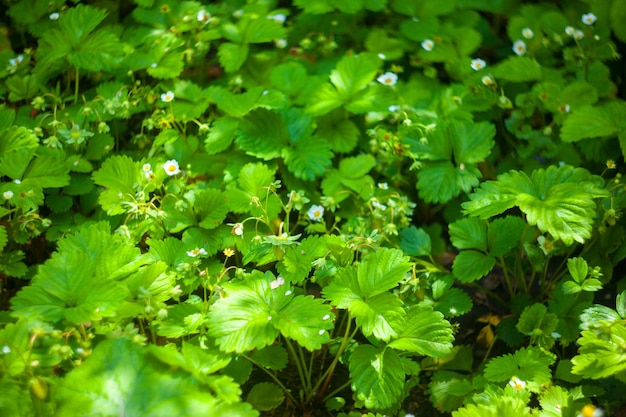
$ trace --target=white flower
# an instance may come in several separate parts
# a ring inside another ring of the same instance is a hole
[[[8,190],[3,193],[3,197],[7,200],[11,199],[14,195],[14,193],[12,191]]]
[[[521,32],[522,32],[522,36],[527,39],[531,39],[534,37],[534,33],[530,28],[526,27],[527,28],[523,28]]]
[[[149,171],[144,172],[144,175],[146,179],[152,179],[154,178],[154,174],[153,171],[149,170]]]
[[[526,53],[527,48],[525,42],[521,40],[517,40],[513,45],[513,50],[517,55],[522,56]]]
[[[320,221],[322,218],[324,213],[324,209],[322,206],[318,205],[312,205],[309,209],[307,213],[307,215],[311,221]]]
[[[11,352],[11,350],[9,346],[8,345],[4,345],[2,348],[2,352],[3,354],[7,354]]]
[[[479,58],[474,58],[476,59],[472,59],[471,64],[471,68],[476,71],[478,71],[485,68],[487,66],[485,61]]]
[[[385,60],[386,59],[386,55],[382,53],[378,53],[377,55],[381,60]]]
[[[412,414],[408,413],[403,417],[416,417]]]
[[[486,86],[491,87],[495,85],[496,84],[495,81],[492,76],[488,75],[486,75],[481,78],[482,83]]]
[[[279,277],[274,280],[270,282],[270,288],[273,289],[279,288],[281,286],[285,284],[285,282],[284,278],[280,277]]]
[[[160,99],[161,97],[161,101],[168,103],[169,102],[173,101],[173,100],[175,96],[173,92],[172,91],[168,91],[165,93],[161,94]]]
[[[178,162],[175,160],[167,160],[163,166],[163,168],[168,176],[172,176],[181,173]]]
[[[15,179],[14,182],[16,184],[21,184],[21,180],[17,179]]]
[[[276,39],[274,42],[276,47],[280,49],[284,49],[287,45],[287,41],[286,40],[281,38],[282,39]]]
[[[567,35],[569,36],[573,36],[575,32],[575,29],[571,26],[566,26],[564,30]]]
[[[392,72],[385,72],[384,74],[380,75],[377,79],[378,82],[385,85],[391,86],[395,85],[398,79],[398,75]]]
[[[322,319],[325,321],[329,319],[330,319],[331,316],[329,314],[325,314],[327,315],[324,315]]]
[[[208,254],[204,248],[195,248],[195,249],[187,251],[187,255],[191,257],[197,257],[198,255],[202,255],[204,256]]]
[[[509,382],[509,384],[510,386],[517,390],[521,390],[525,389],[526,385],[526,382],[522,380],[515,376],[514,377],[513,376]]]
[[[396,105],[391,105],[388,107],[388,111],[391,112],[396,112],[400,110],[400,106]]]
[[[142,169],[144,172],[148,172],[151,171],[151,164],[147,163],[145,163],[144,165],[143,163]]]
[[[579,40],[580,40],[584,38],[584,33],[580,30],[575,30],[573,35],[574,39]]]
[[[376,209],[378,209],[382,211],[385,211],[387,208],[388,207],[381,203],[377,200],[378,199],[372,198],[371,201],[372,206]]]
[[[237,223],[233,225],[231,232],[232,233],[237,236],[243,236],[244,231],[244,227],[242,223]]]
[[[283,24],[286,20],[286,15],[282,14],[273,14],[275,15],[271,15],[267,16],[267,18],[275,21],[280,24]]]
[[[384,190],[388,190],[389,188],[388,184],[385,182],[383,183],[379,183],[377,184],[378,188]]]
[[[49,17],[50,20],[58,20],[60,16],[61,15],[57,12],[54,12],[50,14]]]
[[[152,62],[154,63],[151,63],[150,68],[152,68],[153,69],[158,67],[158,64],[156,62]]]
[[[10,59],[9,62],[10,65],[15,67],[19,65],[24,60],[24,56],[21,54],[14,58]]]
[[[597,18],[593,13],[586,13],[588,14],[583,14],[581,18],[582,22],[587,25],[591,25],[596,22]]]
[[[211,17],[210,13],[209,13],[203,9],[202,9],[198,12],[197,16],[197,20],[202,23],[205,24],[206,24],[210,21]]]
[[[288,296],[292,294],[293,292],[291,290],[287,290],[285,293],[285,296]]]
[[[325,331],[326,330],[321,329],[318,333],[320,336],[323,335],[324,335]]]
[[[422,48],[427,51],[432,51],[435,45],[434,41],[430,39],[427,39],[422,42],[421,43]]]

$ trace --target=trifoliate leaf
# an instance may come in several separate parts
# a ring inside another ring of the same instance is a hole
[[[496,417],[507,416],[530,417],[534,416],[526,405],[526,403],[523,399],[506,396],[496,397],[492,404],[481,404],[477,405],[471,404],[452,412],[452,417]]]
[[[8,93],[9,101],[14,102],[31,99],[37,95],[41,89],[39,80],[35,76],[25,75],[19,75],[21,76],[13,75],[15,76],[8,77],[5,82]]]
[[[262,274],[256,271],[244,284],[224,284],[225,297],[220,299],[209,311],[209,320],[212,324],[209,332],[216,340],[221,349],[227,352],[243,352],[264,347],[273,343],[280,331],[285,337],[292,338],[309,350],[319,349],[322,343],[327,343],[329,339],[328,330],[333,327],[330,306],[323,304],[323,300],[302,296],[294,297],[293,292],[288,285],[276,283],[277,279],[270,273]]]
[[[200,218],[199,226],[206,229],[213,229],[221,225],[228,212],[228,207],[224,196],[221,191],[214,189],[206,189],[195,194],[195,200],[193,204],[194,210]]]
[[[414,225],[406,228],[401,229],[399,233],[400,239],[399,245],[405,254],[411,256],[427,256],[431,254],[431,240],[430,235],[421,228],[417,229]]]
[[[557,385],[554,385],[545,392],[541,394],[539,400],[542,410],[541,417],[562,417],[562,410],[573,409],[573,401],[572,397],[565,388]],[[576,383],[579,381],[570,381]],[[559,365],[563,362],[561,361]]]
[[[615,310],[605,306],[596,304],[584,310],[584,311],[580,316],[580,329],[583,330],[593,329],[597,325],[601,323],[606,323],[611,324],[620,321],[621,317]]]
[[[448,127],[455,160],[457,163],[474,164],[484,161],[490,153],[495,143],[493,139],[495,135],[495,129],[494,125],[488,122],[469,123],[465,122],[454,121],[449,123]]]
[[[532,381],[539,385],[548,384],[551,380],[551,373],[550,368],[555,358],[547,353],[543,349],[536,347],[523,347],[514,353],[500,356],[490,360],[485,367],[484,375],[490,382],[500,382],[509,380],[514,376],[524,381]]]
[[[446,412],[450,412],[457,409],[463,405],[463,399],[473,392],[474,388],[470,379],[466,376],[456,372],[446,371],[438,371],[434,373],[432,380],[429,385],[430,399],[433,404],[439,409]]]
[[[485,219],[499,214],[516,205],[526,214],[528,224],[537,226],[542,232],[548,232],[556,239],[561,239],[565,245],[570,245],[575,241],[582,243],[591,236],[591,229],[596,216],[596,206],[595,199],[608,196],[608,192],[602,187],[603,181],[582,168],[576,168],[566,165],[558,167],[554,166],[534,171],[530,179],[524,172],[512,171],[498,176],[497,181],[486,181],[470,195],[470,201],[461,204],[467,214]]]
[[[515,82],[526,82],[539,80],[543,78],[543,73],[542,68],[539,63],[529,57],[516,56],[514,57],[510,57],[500,62],[494,69],[494,76],[498,79]]]
[[[467,283],[473,282],[481,278],[489,273],[495,265],[495,258],[489,255],[473,250],[466,250],[459,253],[455,258],[453,262],[453,275],[462,282]]]
[[[357,92],[366,87],[374,78],[380,64],[380,59],[370,54],[361,54],[359,55],[347,56],[341,59],[334,70],[330,73],[330,79],[343,100],[348,100]]]
[[[310,236],[300,242],[299,246],[291,246],[286,249],[283,259],[278,263],[277,268],[281,275],[286,279],[293,283],[300,283],[308,276],[313,266],[312,262],[316,259],[322,257],[326,251],[326,247],[321,243],[318,236]]]
[[[520,316],[516,327],[519,332],[525,335],[530,336],[532,341],[544,347],[550,348],[554,342],[552,334],[556,329],[559,321],[558,317],[552,313],[548,313],[546,305],[535,303],[525,308]]]
[[[380,340],[387,341],[394,337],[399,336],[396,330],[398,327],[403,315],[402,302],[396,295],[384,292],[364,299],[353,300],[349,305],[348,309],[356,321],[357,325],[361,327],[361,332],[366,336],[372,335]]]
[[[218,54],[219,63],[223,66],[225,71],[229,73],[236,71],[242,66],[248,57],[249,49],[248,44],[239,44],[227,42],[220,44]]]
[[[400,350],[416,353],[422,355],[440,358],[450,353],[454,337],[452,333],[452,329],[449,322],[445,320],[442,314],[428,306],[422,306],[416,305],[408,309],[405,317],[405,321],[398,329],[399,336],[396,339],[389,343],[389,347]]]
[[[352,383],[352,389],[358,398],[368,409],[381,410],[398,407],[403,397],[405,375],[400,357],[393,349],[379,349],[369,345],[361,345],[356,347],[350,356],[349,362],[350,376]]]
[[[56,395],[58,406],[56,412],[59,416],[96,415],[139,415],[147,413],[156,417],[165,417],[173,413],[177,415],[191,415],[198,412],[207,415],[228,415],[231,407],[209,394],[199,381],[183,370],[174,370],[146,353],[145,349],[125,339],[110,339],[100,343],[86,361],[66,376]],[[250,417],[259,415],[248,405],[240,402],[237,406],[237,415]],[[90,384],[85,384],[84,380],[89,380]]]
[[[458,249],[474,249],[485,252],[487,249],[487,224],[479,219],[475,218],[463,218],[449,225],[450,242]]]
[[[583,330],[581,333],[582,337],[577,340],[579,347],[578,352],[580,353],[572,358],[573,367],[572,371],[576,374],[581,375],[586,378],[600,379],[614,376],[623,381],[626,381],[626,352],[624,348],[624,343],[626,343],[626,326],[622,323],[616,323],[612,326],[607,326],[602,329],[594,330]]]
[[[588,265],[585,259],[580,257],[575,257],[567,259],[567,267],[569,272],[571,276],[574,281],[580,284],[587,278],[588,272]]]
[[[139,255],[138,249],[118,236],[110,235],[107,225],[98,224],[83,227],[75,235],[69,235],[59,242],[59,251],[53,254],[51,258],[40,267],[31,284],[18,293],[12,300],[12,307],[16,316],[33,316],[54,322],[65,320],[73,324],[79,324],[99,320],[103,317],[113,316],[128,294],[128,290],[124,284],[113,279],[113,273],[136,259]]]
[[[488,235],[487,239],[489,250],[489,254],[494,257],[498,257],[506,255],[511,250],[519,245],[526,227],[526,223],[521,218],[514,216],[505,216],[505,217],[494,219],[488,226]]]
[[[277,384],[266,382],[254,384],[246,398],[246,402],[252,405],[256,410],[263,411],[269,411],[279,406],[284,400],[284,394],[281,388]]]

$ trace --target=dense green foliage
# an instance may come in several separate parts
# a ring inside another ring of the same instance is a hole
[[[0,416],[237,416],[282,415],[483,417],[488,416],[592,417],[623,413],[626,388],[626,234],[621,214],[626,202],[622,175],[626,153],[626,107],[622,51],[626,49],[626,2],[615,0],[522,1],[518,0],[233,0],[211,2],[151,0],[0,0],[5,13],[0,19]]]

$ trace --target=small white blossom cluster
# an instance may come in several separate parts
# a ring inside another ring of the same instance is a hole
[[[310,220],[315,221],[321,221],[323,217],[324,213],[324,207],[323,207],[319,205],[312,205],[307,212],[307,215]]]
[[[178,162],[175,160],[169,160],[164,163],[163,168],[168,176],[178,175],[181,171]]]

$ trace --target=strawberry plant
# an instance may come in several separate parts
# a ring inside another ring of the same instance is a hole
[[[624,207],[625,111],[622,61],[626,4],[620,1],[356,0],[110,1],[2,0],[4,13],[0,25],[0,389],[1,416],[223,415],[228,416],[510,416],[577,417],[619,416],[624,412],[626,303]]]

